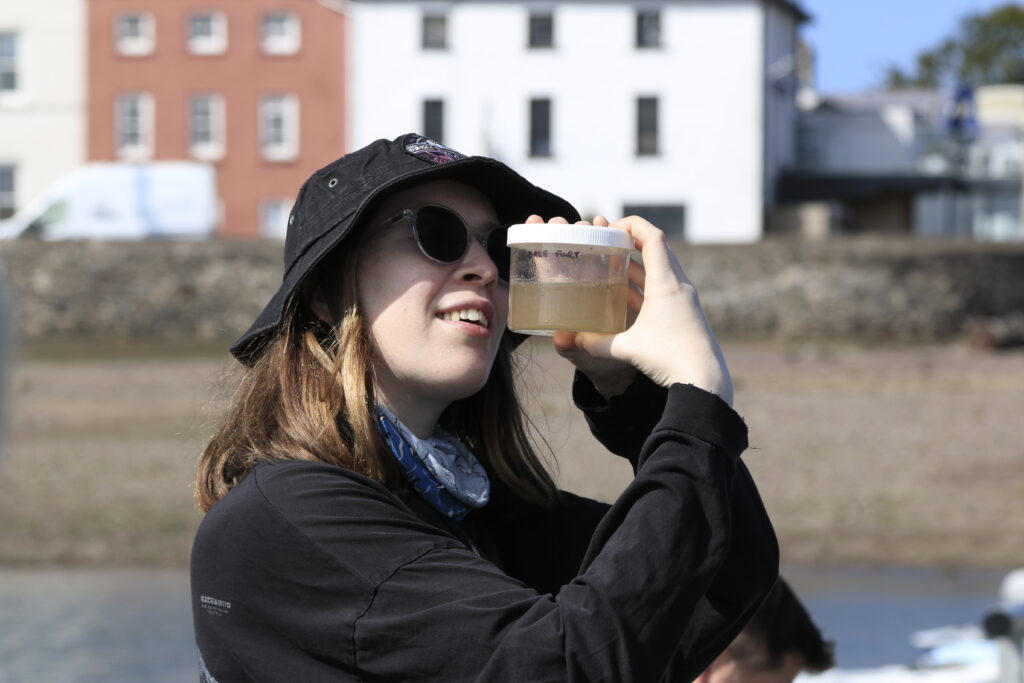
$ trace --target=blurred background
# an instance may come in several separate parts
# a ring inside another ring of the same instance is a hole
[[[465,153],[494,156],[590,215],[642,214],[667,231],[724,346],[736,383],[736,406],[751,428],[750,464],[781,539],[783,570],[827,638],[836,640],[837,668],[820,679],[995,681],[999,675],[998,642],[984,638],[982,616],[1005,601],[999,589],[1006,572],[1024,563],[1024,447],[1019,426],[1024,405],[1024,3],[977,0],[705,0],[529,2],[379,0],[0,0],[0,681],[195,681],[187,566],[191,538],[200,517],[190,497],[194,463],[239,377],[225,347],[246,329],[281,280],[281,242],[296,190],[312,171],[377,138],[417,131]],[[569,371],[541,338],[524,346],[528,405],[555,457],[562,487],[608,501],[628,480],[628,468],[598,447],[568,402]]]

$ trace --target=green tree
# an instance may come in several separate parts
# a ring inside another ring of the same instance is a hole
[[[887,70],[884,80],[886,87],[892,89],[916,87],[939,87],[958,82],[968,82],[976,85],[1002,83],[1024,83],[1024,4],[1008,3],[986,13],[969,14],[963,17],[954,35],[946,39],[936,46],[917,55],[912,71],[904,72],[899,66],[891,65]]]

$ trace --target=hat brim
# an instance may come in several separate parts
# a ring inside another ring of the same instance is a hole
[[[338,217],[334,225],[327,228],[286,271],[281,285],[250,327],[230,348],[230,353],[245,365],[255,364],[270,338],[280,329],[290,302],[299,292],[304,281],[320,262],[341,244],[382,199],[396,192],[418,184],[438,180],[451,180],[467,184],[483,193],[492,203],[500,221],[506,225],[523,222],[529,214],[537,214],[547,219],[560,216],[573,223],[581,218],[576,209],[561,197],[536,186],[502,163],[486,157],[468,157],[451,163],[434,165],[400,176],[382,184],[366,197],[351,215]],[[527,338],[524,334],[509,333],[516,337],[516,345]]]

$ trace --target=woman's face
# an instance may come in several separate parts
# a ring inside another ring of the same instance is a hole
[[[425,402],[441,410],[453,401],[470,396],[485,385],[507,324],[508,286],[498,280],[497,268],[479,241],[471,238],[469,250],[461,261],[448,265],[427,259],[418,247],[408,218],[386,226],[382,223],[403,212],[427,204],[444,206],[461,215],[472,233],[485,232],[498,225],[497,215],[489,200],[474,188],[454,181],[435,181],[392,194],[369,218],[358,256],[357,289],[360,307],[367,321],[374,348],[378,388],[386,404]],[[458,320],[458,311],[477,311],[480,322]]]

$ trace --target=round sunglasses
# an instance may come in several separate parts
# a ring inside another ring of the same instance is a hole
[[[408,209],[384,221],[383,225],[389,226],[406,219],[410,221],[416,242],[422,254],[429,259],[442,264],[451,265],[461,261],[468,252],[471,238],[479,242],[497,267],[499,280],[507,284],[509,280],[510,264],[510,250],[507,244],[507,228],[499,226],[484,232],[472,232],[462,217],[451,209],[438,205],[425,205],[412,209]]]

